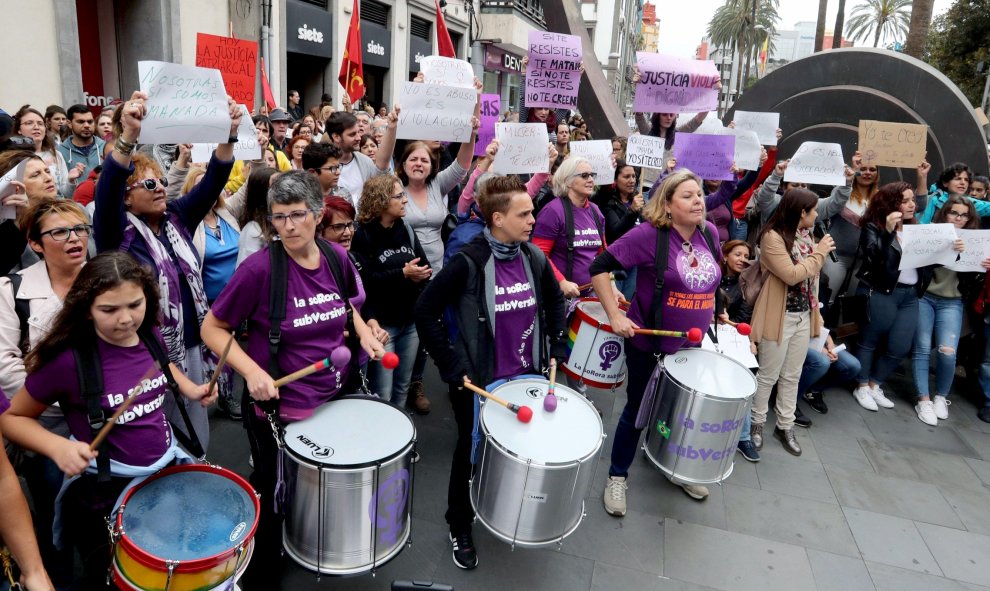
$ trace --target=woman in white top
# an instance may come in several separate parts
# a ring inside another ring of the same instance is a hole
[[[48,134],[43,115],[37,110],[25,104],[14,116],[14,133],[28,137],[35,141],[35,153],[43,159],[56,183],[60,195],[65,198],[71,198],[77,182],[85,167],[82,163],[76,164],[71,170],[67,169],[65,161],[61,154],[57,151],[52,137]]]

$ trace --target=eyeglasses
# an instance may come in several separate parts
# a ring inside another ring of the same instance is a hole
[[[952,216],[959,219],[970,219],[971,215],[967,212],[962,212],[962,213],[951,210],[947,212],[947,216]]]
[[[163,178],[157,179],[151,178],[138,181],[126,187],[124,191],[129,191],[139,187],[142,187],[149,191],[155,191],[157,184],[160,184],[162,188],[166,188],[168,185],[167,179]]]
[[[92,225],[86,224],[80,224],[70,227],[61,227],[52,229],[41,233],[41,236],[49,235],[54,241],[63,242],[69,239],[71,233],[75,233],[78,238],[87,238],[92,233]]]
[[[306,221],[309,214],[314,212],[308,209],[294,211],[287,214],[280,213],[267,216],[267,218],[273,225],[280,226],[284,225],[290,218],[293,224],[300,224]]]
[[[45,123],[42,121],[22,121],[20,124],[21,127],[44,127]]]
[[[392,195],[391,198],[394,199],[399,200],[404,198],[408,195],[406,191],[403,191],[395,195]]]
[[[327,171],[333,174],[339,174],[342,168],[340,164],[336,165],[333,165],[319,168],[318,170],[323,171]]]
[[[579,177],[585,180],[591,179],[593,180],[597,178],[597,172],[585,172],[583,173],[577,173],[572,176]]]
[[[326,228],[337,234],[343,233],[345,231],[353,231],[355,227],[355,223],[352,221],[347,223],[331,224],[327,225]]]

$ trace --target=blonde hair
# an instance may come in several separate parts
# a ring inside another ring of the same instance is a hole
[[[702,182],[700,178],[689,170],[681,169],[672,173],[664,179],[654,195],[643,209],[641,216],[656,228],[669,228],[673,225],[669,210],[669,205],[677,188],[685,182],[693,180],[701,187]]]
[[[200,165],[192,165],[188,170],[185,180],[181,188],[180,193],[182,195],[189,193],[196,184],[197,179],[205,174],[206,170],[204,166]]]

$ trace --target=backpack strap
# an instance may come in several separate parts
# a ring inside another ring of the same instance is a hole
[[[281,324],[286,316],[287,276],[287,257],[282,242],[277,240],[271,242],[269,249],[270,268],[269,313],[270,326],[268,338],[268,347],[269,351],[268,370],[269,375],[276,380],[281,377],[281,371],[277,362],[277,358],[281,336]]]
[[[567,243],[567,258],[565,279],[572,281],[575,244],[575,234],[573,205],[567,196],[558,197],[562,202],[562,207],[564,214],[565,228],[565,232]],[[589,203],[588,207],[591,210],[603,249],[605,244],[604,221]]]
[[[101,364],[97,346],[95,342],[89,346],[78,348],[74,346],[71,350],[76,364],[77,376],[81,395],[86,404],[89,424],[91,429],[91,436],[93,441],[106,422],[105,414],[101,405],[101,398],[104,393]],[[110,469],[110,457],[108,441],[104,439],[102,443],[98,446],[97,467],[98,482],[108,482],[111,476]]]
[[[667,228],[657,228],[657,234],[655,252],[655,262],[654,267],[657,273],[654,289],[650,312],[648,317],[649,327],[653,329],[662,329],[663,298],[663,288],[665,280],[665,272],[668,266],[669,250],[669,242],[670,230]],[[655,336],[657,344],[659,344],[659,338]]]
[[[352,369],[356,368],[360,344],[354,325],[353,309],[350,304],[349,294],[353,285],[344,274],[340,258],[329,242],[317,238],[317,245],[328,264],[346,311],[346,320],[345,327],[349,336],[345,338],[345,345],[352,351],[351,364]],[[415,239],[412,229],[407,225],[412,241]]]
[[[717,257],[714,239],[709,230],[707,222],[703,222],[699,228],[711,254],[715,260]],[[718,293],[718,289],[716,287],[715,304],[715,319],[717,323],[719,317],[724,311],[724,303]],[[716,336],[712,338],[717,342],[717,330],[712,332],[714,332]]]
[[[28,322],[30,315],[30,300],[26,299],[18,298],[17,294],[23,278],[19,273],[12,273],[7,276],[11,284],[12,293],[14,301],[14,309],[19,321],[20,331],[20,339],[18,344],[23,356],[27,354],[29,347],[29,327]]]
[[[170,368],[170,360],[160,340],[149,330],[138,330],[139,338],[153,358],[156,364],[165,377],[168,388],[173,394],[178,409],[188,432],[188,436],[179,429],[173,429],[173,433],[176,438],[190,453],[198,458],[203,458],[205,453],[190,419],[179,387]]]

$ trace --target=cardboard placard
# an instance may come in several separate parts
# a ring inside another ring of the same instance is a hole
[[[861,120],[859,124],[859,133],[858,148],[864,165],[886,166],[906,168],[915,168],[924,161],[927,151],[928,126],[916,124],[894,123],[869,120]]]
[[[150,97],[145,101],[146,113],[141,125],[140,142],[144,144],[211,143],[224,143],[229,136],[231,123],[227,103],[227,93],[219,70],[155,61],[139,61],[138,65],[141,90]]]
[[[470,63],[464,60],[440,56],[427,56],[420,61],[420,69],[424,76],[424,82],[430,84],[437,84],[467,88],[474,88],[474,73]]]
[[[644,52],[637,52],[637,62],[641,77],[636,89],[634,107],[637,112],[650,112],[673,113],[711,111],[716,110],[718,105],[718,92],[717,87],[720,77],[714,62],[707,60],[693,60],[673,56]]]
[[[626,163],[631,166],[643,167],[657,169],[662,169],[665,167],[664,156],[665,139],[641,134],[637,134],[629,137],[627,141],[626,158]]]
[[[500,116],[501,110],[500,94],[481,94],[481,100],[480,118],[481,124],[478,133],[474,154],[476,156],[484,156],[487,147],[495,137],[495,125]]]
[[[234,160],[259,160],[262,156],[261,148],[257,140],[257,133],[246,105],[239,105],[242,115],[238,129],[238,141],[234,147]],[[191,150],[191,162],[209,162],[213,152],[219,144],[213,143],[196,143]]]
[[[734,152],[734,161],[737,167],[741,170],[748,170],[752,171],[760,169],[760,160],[763,148],[755,131],[728,128],[724,128],[718,133],[721,135],[730,135],[735,137]]]
[[[470,139],[472,131],[471,121],[478,98],[478,92],[473,88],[466,88],[410,82],[404,82],[400,92],[398,102],[402,107],[399,117],[397,137],[401,139],[413,139],[464,142]]]
[[[730,135],[689,134],[677,134],[673,150],[678,169],[687,169],[694,173],[704,180],[733,180],[734,176],[731,170],[733,162],[735,137]]]
[[[776,146],[777,142],[776,131],[779,127],[779,113],[769,112],[760,112],[736,111],[734,115],[735,128],[757,132],[761,145],[770,146]]]
[[[958,272],[970,272],[985,273],[986,269],[982,268],[982,261],[990,256],[990,230],[977,230],[957,229],[956,233],[965,244],[965,251],[959,254],[959,259],[946,267]]]
[[[957,236],[955,227],[949,223],[939,224],[905,224],[903,228],[901,246],[902,253],[898,270],[921,267],[936,264],[949,266],[956,262],[957,254],[953,248]]]
[[[597,173],[596,184],[603,185],[614,182],[615,176],[615,169],[612,156],[612,144],[610,140],[586,140],[586,141],[569,142],[570,157],[581,157],[588,160],[593,172]]]
[[[542,31],[529,31],[529,61],[526,72],[525,104],[528,108],[539,107],[576,109],[577,97],[582,75],[580,68],[583,53],[580,37],[571,35]]]
[[[845,163],[843,158],[841,146],[836,143],[804,142],[791,158],[785,173],[784,182],[796,182],[834,186],[845,185]]]
[[[492,172],[500,174],[518,174],[548,172],[550,167],[548,147],[549,143],[546,126],[541,123],[496,123],[495,130],[500,146],[492,165]]]
[[[236,103],[254,106],[258,55],[258,44],[254,41],[197,33],[196,56],[195,66],[219,70],[227,92]]]

